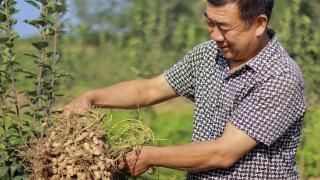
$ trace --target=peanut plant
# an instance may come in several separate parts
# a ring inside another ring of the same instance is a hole
[[[16,149],[16,146],[22,143],[23,135],[21,118],[20,113],[20,106],[18,102],[17,77],[19,63],[16,60],[14,50],[15,40],[19,37],[17,33],[13,31],[13,26],[18,22],[13,17],[14,14],[19,11],[15,8],[16,0],[2,0],[0,3],[0,102],[1,107],[0,111],[1,115],[0,143],[0,179],[10,179],[14,177],[22,179],[25,178],[22,166],[17,161],[18,157]]]
[[[25,54],[35,59],[35,62],[38,66],[38,72],[36,73],[24,71],[30,75],[27,77],[33,80],[35,88],[31,90],[27,90],[25,93],[30,101],[30,109],[26,112],[32,116],[35,127],[40,127],[41,123],[47,124],[48,118],[52,112],[52,107],[57,97],[56,90],[58,84],[58,79],[66,75],[57,71],[57,64],[61,58],[61,54],[58,50],[58,39],[65,33],[60,29],[59,17],[66,11],[65,0],[27,0],[25,1],[41,11],[40,17],[32,20],[26,20],[25,22],[33,26],[39,30],[40,34],[40,40],[31,43],[33,47],[35,47],[38,52],[34,54]]]
[[[13,31],[13,27],[18,21],[12,16],[19,11],[15,8],[17,0],[0,0],[0,119],[0,179],[27,179],[25,168],[20,163],[20,159],[18,151],[20,145],[26,142],[29,137],[39,134],[48,123],[49,116],[54,112],[53,107],[56,99],[59,95],[57,92],[59,79],[67,74],[59,72],[57,65],[61,58],[61,54],[59,50],[59,40],[64,33],[61,29],[60,19],[66,10],[65,0],[26,0],[26,2],[40,10],[40,17],[32,20],[26,20],[25,22],[39,29],[40,37],[38,41],[30,43],[36,48],[37,53],[25,55],[32,57],[38,68],[36,72],[32,71],[20,66],[19,61],[21,59],[16,59],[15,52],[15,47],[16,41],[19,37],[17,33]],[[31,79],[34,85],[34,89],[18,89],[16,84],[20,81],[26,81]],[[23,104],[19,103],[18,98],[18,94],[23,92],[31,103]]]

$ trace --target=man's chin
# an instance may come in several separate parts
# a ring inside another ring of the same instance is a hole
[[[226,52],[222,51],[221,52],[226,59],[232,59],[233,56],[232,55],[230,52]]]

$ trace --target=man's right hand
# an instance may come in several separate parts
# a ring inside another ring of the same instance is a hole
[[[63,111],[63,117],[67,118],[68,117],[72,114],[80,114],[84,112],[85,112],[91,108],[92,108],[92,100],[91,100],[89,92],[87,92],[85,93],[79,97],[75,99],[66,105],[64,106]]]
[[[174,91],[167,81],[164,75],[162,74],[159,76],[151,79],[137,80],[128,81],[115,84],[108,87],[103,88],[89,91],[84,94],[78,98],[72,101],[64,107],[63,114],[64,117],[69,117],[73,113],[77,114],[82,113],[86,111],[92,107],[111,108],[128,109],[139,108],[152,105],[175,97],[179,96],[177,92]]]

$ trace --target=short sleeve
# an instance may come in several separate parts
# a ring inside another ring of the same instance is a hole
[[[283,75],[278,75],[271,78],[252,91],[239,105],[231,115],[231,123],[244,132],[262,143],[269,146],[282,136],[289,127],[303,116],[306,107],[303,89],[303,82],[300,78],[290,74],[281,74]]]
[[[195,47],[183,57],[183,59],[179,61],[170,68],[164,72],[164,74],[168,82],[173,89],[179,94],[187,98],[192,101],[194,101],[195,92],[195,74],[197,70],[197,66],[203,58],[205,50],[215,46],[212,41],[207,41]]]

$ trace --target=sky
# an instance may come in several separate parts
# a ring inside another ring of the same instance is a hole
[[[17,9],[19,9],[19,12],[15,14],[15,18],[17,19],[17,23],[14,27],[14,30],[22,37],[28,37],[34,35],[38,33],[38,30],[32,26],[27,24],[23,22],[26,19],[33,19],[39,17],[39,15],[40,11],[31,5],[27,3],[23,0],[17,0]],[[72,8],[67,8],[69,9],[66,15],[66,18],[68,18],[72,21],[76,21],[72,19]],[[71,1],[66,1],[69,2]]]

